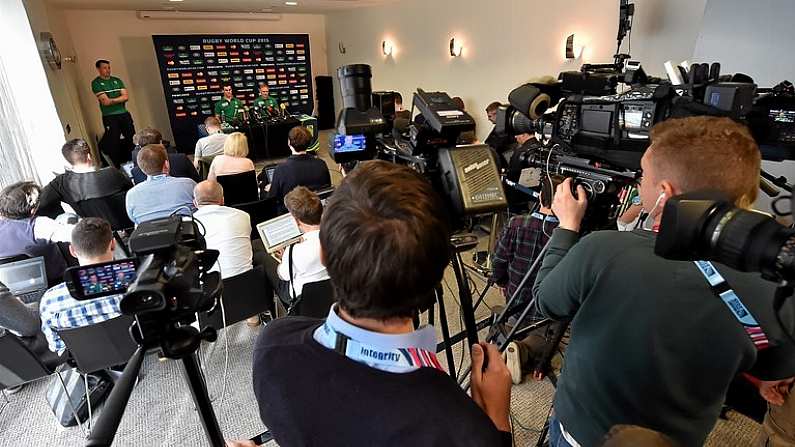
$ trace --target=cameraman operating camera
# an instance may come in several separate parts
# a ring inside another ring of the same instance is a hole
[[[436,333],[431,325],[415,329],[411,318],[434,303],[434,289],[438,285],[449,262],[449,230],[444,218],[444,208],[428,181],[411,169],[383,161],[370,161],[361,163],[338,187],[323,214],[320,229],[321,257],[329,273],[337,303],[333,305],[326,320],[290,317],[273,321],[262,331],[254,350],[253,383],[262,419],[280,445],[368,446],[413,445],[511,445],[509,428],[510,376],[495,346],[484,344],[472,346],[472,400],[443,369],[436,358]]]
[[[578,185],[576,197],[571,194],[572,180],[568,179],[559,186],[551,207],[561,223],[554,233],[534,287],[540,312],[551,318],[571,321],[572,338],[567,350],[564,371],[558,385],[550,427],[550,446],[596,445],[615,424],[633,424],[657,430],[685,445],[702,445],[717,420],[730,381],[744,370],[769,381],[795,375],[795,352],[775,318],[773,307],[774,284],[760,279],[757,274],[736,272],[718,263],[717,268],[765,333],[769,346],[754,343],[730,309],[713,292],[706,278],[693,262],[670,261],[654,255],[655,231],[636,230],[631,232],[602,231],[591,234],[578,243],[580,226],[586,207],[585,190]],[[673,196],[692,191],[710,189],[724,193],[740,207],[749,207],[756,197],[760,171],[760,151],[747,129],[729,118],[699,117],[666,120],[652,129],[652,143],[642,159],[643,177],[639,188],[642,204],[657,229],[665,202]]]

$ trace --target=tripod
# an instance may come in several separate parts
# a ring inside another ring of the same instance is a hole
[[[106,402],[105,407],[88,439],[87,446],[111,446],[142,365],[145,352],[160,347],[167,358],[182,359],[185,376],[206,436],[212,447],[223,447],[225,442],[209,398],[205,381],[200,371],[197,352],[201,341],[215,341],[217,334],[215,329],[209,327],[200,332],[192,326],[173,326],[166,323],[164,334],[159,345],[156,342],[157,336],[150,340],[144,339],[140,321],[136,316],[136,321],[130,329],[132,335],[140,344],[125,368],[121,377],[116,383]]]

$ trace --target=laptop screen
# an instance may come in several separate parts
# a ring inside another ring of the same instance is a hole
[[[0,281],[7,286],[12,293],[16,295],[29,292],[44,290],[47,288],[47,282],[45,266],[43,257],[37,257],[35,258],[18,261],[0,265]]]
[[[300,236],[302,233],[292,215],[288,213],[273,219],[264,222],[256,225],[266,249],[270,249]]]

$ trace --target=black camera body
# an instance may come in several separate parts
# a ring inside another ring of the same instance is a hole
[[[741,271],[758,272],[768,279],[775,281],[795,281],[795,229],[783,226],[769,215],[759,212],[737,208],[720,193],[704,191],[675,196],[666,202],[655,246],[655,254],[665,258],[675,260],[714,260]],[[792,202],[795,206],[795,197],[791,197]]]
[[[218,250],[205,250],[206,245],[194,220],[184,220],[180,215],[139,224],[131,235],[129,244],[131,249],[139,258],[139,266],[136,280],[129,286],[120,306],[123,314],[138,315],[160,312],[168,318],[178,319],[211,309],[220,293],[220,276],[218,272],[207,272],[217,260]]]

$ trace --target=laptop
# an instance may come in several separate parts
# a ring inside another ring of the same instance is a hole
[[[38,301],[47,290],[47,281],[45,264],[43,256],[17,261],[0,265],[0,281],[7,286],[12,293],[26,303],[30,303]]]
[[[288,213],[261,223],[256,226],[258,232],[268,253],[273,253],[285,247],[298,241],[301,237],[302,233],[292,215]]]

